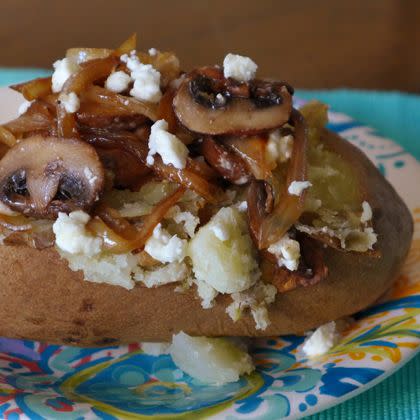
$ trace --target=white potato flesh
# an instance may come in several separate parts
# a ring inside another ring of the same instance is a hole
[[[241,375],[251,373],[255,368],[249,354],[227,338],[192,337],[182,332],[173,336],[173,340],[169,350],[171,356],[175,364],[183,371],[192,377],[208,384],[221,385],[226,383],[238,381]]]
[[[221,209],[208,223],[199,229],[195,236],[190,242],[188,254],[192,260],[193,270],[197,279],[205,282],[221,293],[230,293],[239,292],[247,289],[255,283],[259,274],[255,248],[248,231],[245,216],[233,207],[226,207]]]

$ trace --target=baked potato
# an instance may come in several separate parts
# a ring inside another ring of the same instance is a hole
[[[316,103],[297,111],[292,104],[293,89],[287,83],[256,79],[233,68],[227,77],[220,67],[200,68],[182,77],[176,56],[164,52],[153,56],[132,53],[133,44],[114,50],[74,51],[56,66],[52,81],[44,79],[13,87],[32,101],[20,117],[0,127],[0,141],[7,146],[0,163],[0,223],[3,243],[0,247],[0,335],[80,346],[101,346],[143,341],[170,341],[172,335],[181,331],[194,336],[268,336],[299,333],[352,314],[374,303],[390,288],[409,250],[413,229],[411,214],[399,195],[361,151],[326,128],[326,108]],[[140,73],[148,71],[155,82],[149,93],[139,88]],[[70,71],[64,82],[61,71]],[[119,81],[117,71],[125,75]]]

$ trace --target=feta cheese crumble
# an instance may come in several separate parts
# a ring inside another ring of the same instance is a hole
[[[151,56],[155,56],[157,55],[159,51],[155,48],[150,48],[148,51],[149,55]]]
[[[62,250],[71,254],[79,254],[89,256],[95,255],[101,252],[102,242],[102,238],[95,237],[88,233],[86,229],[86,225],[90,219],[90,216],[81,210],[72,212],[68,215],[64,213],[60,212],[57,219],[53,225],[53,231],[56,237],[56,245]]]
[[[182,212],[179,207],[180,206],[174,205],[170,210],[165,217],[165,218],[173,220],[176,224],[183,224],[184,230],[191,239],[195,234],[196,227],[200,224],[200,220],[198,217],[193,215],[191,212],[187,211]]]
[[[52,90],[55,94],[62,90],[63,86],[70,76],[79,70],[79,65],[68,58],[63,58],[62,60],[58,60],[53,63],[54,71],[52,78]]]
[[[307,181],[292,181],[288,188],[288,192],[291,196],[292,195],[300,196],[304,190],[312,186],[311,182]]]
[[[248,57],[243,56],[229,53],[225,56],[223,64],[224,72],[224,77],[227,78],[231,77],[232,78],[242,82],[247,82],[255,77],[256,73],[258,67],[256,63]]]
[[[275,130],[270,133],[267,144],[267,152],[269,159],[273,161],[282,163],[287,161],[291,157],[293,149],[293,143],[294,139],[292,135],[282,136],[279,130]]]
[[[157,103],[161,99],[162,95],[160,88],[160,84],[161,74],[152,65],[141,63],[135,51],[131,51],[130,55],[125,54],[121,56],[121,61],[125,62],[131,73],[130,76],[134,81],[134,85],[130,92],[130,95],[139,100],[148,102]]]
[[[116,93],[120,93],[126,90],[127,90],[128,87],[132,80],[130,76],[126,73],[123,71],[116,71],[118,72],[111,73],[108,77],[105,83],[105,87],[109,90]]]
[[[299,242],[289,237],[286,233],[279,241],[271,245],[268,249],[268,251],[277,257],[277,261],[279,266],[285,266],[288,270],[293,271],[297,270],[299,264],[300,256],[300,246]]]
[[[93,185],[96,181],[97,180],[97,176],[95,175],[93,175],[92,171],[87,167],[85,167],[84,170],[84,174],[87,179],[89,183],[89,184]]]
[[[362,223],[366,223],[372,219],[372,210],[370,204],[366,201],[365,200],[362,204],[362,214],[360,219]]]
[[[171,236],[166,230],[162,228],[161,224],[158,224],[155,228],[152,235],[146,243],[145,248],[146,252],[155,259],[163,263],[180,262],[185,258],[187,249],[187,241],[180,238],[176,235]]]
[[[163,163],[167,165],[172,164],[175,168],[180,169],[185,168],[188,154],[188,149],[185,144],[174,135],[168,132],[168,123],[164,120],[158,120],[152,125],[149,140],[149,152],[147,158],[147,164],[151,166],[154,162],[153,154],[159,154],[162,158]]]
[[[29,101],[26,100],[19,106],[18,110],[18,114],[19,116],[25,113],[30,107],[34,101]]]
[[[247,201],[242,201],[237,203],[236,202],[235,206],[238,210],[238,211],[242,213],[247,211],[248,207]]]
[[[64,107],[67,113],[74,113],[78,111],[80,107],[80,101],[78,97],[74,92],[71,92],[67,94],[63,93],[60,94],[58,99]]]
[[[340,336],[336,329],[336,323],[332,321],[319,327],[313,332],[312,332],[308,338],[304,341],[302,349],[305,354],[309,357],[314,357],[322,355],[326,353],[338,343]]]

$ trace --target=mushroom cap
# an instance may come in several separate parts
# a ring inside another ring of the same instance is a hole
[[[70,212],[77,209],[88,211],[98,198],[104,187],[104,169],[94,148],[80,140],[51,137],[34,136],[23,140],[10,149],[0,161],[0,201],[7,205],[11,208],[24,214],[36,217],[52,218],[57,216],[58,212]]]
[[[199,71],[195,71],[182,82],[173,100],[174,111],[181,124],[191,131],[203,134],[213,135],[234,134],[250,134],[279,127],[289,120],[292,107],[292,90],[286,83],[273,81],[254,80],[246,84],[232,85],[232,80],[228,79],[224,81],[217,80],[213,83],[204,83],[200,81],[204,77]],[[220,88],[228,91],[215,92]],[[202,86],[203,92],[196,86]],[[213,71],[217,75],[217,68]],[[209,69],[203,70],[208,73]],[[207,102],[204,98],[208,98]]]

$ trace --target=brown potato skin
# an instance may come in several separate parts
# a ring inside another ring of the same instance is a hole
[[[148,289],[139,285],[130,291],[120,287],[84,281],[82,272],[72,272],[54,249],[38,250],[23,246],[0,246],[0,336],[31,339],[55,343],[85,346],[99,346],[142,341],[170,341],[172,334],[182,331],[192,335],[215,336],[264,336],[301,333],[324,323],[356,312],[372,304],[389,288],[399,271],[410,246],[413,229],[412,219],[408,209],[396,192],[362,152],[336,135],[325,131],[324,141],[354,164],[365,184],[368,200],[374,210],[374,228],[378,235],[377,248],[383,255],[379,258],[363,254],[342,252],[329,248],[325,249],[325,258],[329,271],[328,277],[315,286],[297,289],[277,296],[275,303],[269,309],[271,324],[266,331],[255,330],[253,318],[248,314],[235,324],[224,311],[231,298],[220,295],[213,309],[203,309],[193,289],[185,293],[175,293],[173,284],[153,289]]]

